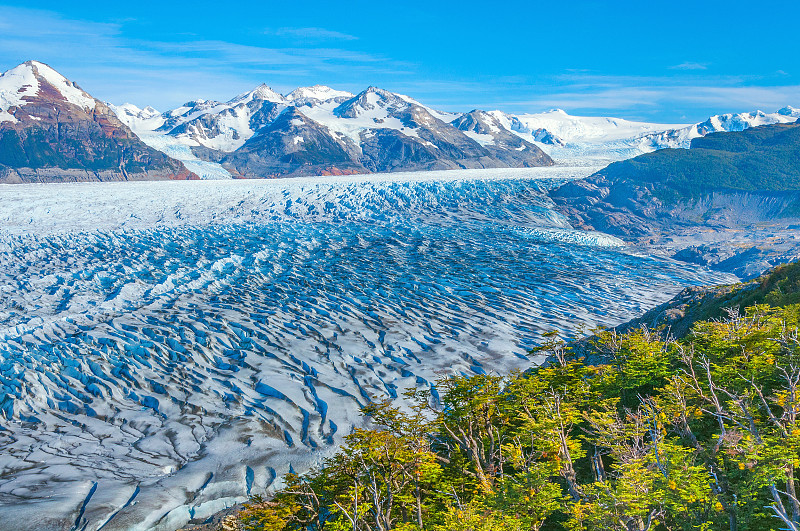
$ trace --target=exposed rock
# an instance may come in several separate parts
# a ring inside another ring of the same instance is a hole
[[[298,111],[295,107],[290,107],[235,152],[222,159],[223,166],[242,177],[255,178],[301,175],[318,175],[326,172],[330,174],[340,173],[360,173],[366,170],[356,161],[359,155],[357,146],[346,137],[333,137],[321,126]]]

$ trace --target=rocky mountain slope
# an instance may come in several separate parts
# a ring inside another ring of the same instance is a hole
[[[685,337],[695,322],[713,319],[724,319],[731,314],[743,314],[746,308],[759,304],[769,304],[773,306],[783,306],[800,302],[800,263],[796,262],[778,266],[759,277],[742,283],[716,286],[687,287],[672,299],[650,310],[641,316],[616,327],[617,332],[624,332],[645,326],[652,330],[662,330],[675,337]]]
[[[504,124],[495,114],[478,110],[474,110],[460,116],[451,122],[455,127],[486,148],[496,159],[512,164],[516,163],[521,157],[527,165],[535,166],[542,165],[541,158],[541,152],[533,142],[547,140],[546,134],[536,135],[529,141],[516,134]]]
[[[108,106],[90,96],[76,85],[43,63],[29,61],[0,75],[0,183],[127,180],[184,179],[196,177],[183,164],[144,144],[116,115]]]
[[[682,260],[704,264],[748,278],[773,265],[800,257],[800,246],[796,232],[800,222],[800,123],[754,127],[740,132],[718,133],[692,140],[691,149],[667,149],[612,164],[588,178],[570,182],[550,194],[577,227],[610,233]]]

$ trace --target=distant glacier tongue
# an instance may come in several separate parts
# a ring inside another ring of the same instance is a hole
[[[358,420],[358,408],[372,396],[396,396],[411,386],[431,387],[441,375],[507,371],[534,365],[526,353],[544,331],[556,329],[568,335],[584,327],[617,324],[674,295],[682,286],[726,282],[733,278],[674,262],[627,254],[615,238],[572,230],[563,217],[553,211],[545,190],[564,179],[586,175],[594,169],[557,167],[526,170],[491,170],[352,178],[273,181],[93,184],[0,187],[0,511],[5,529],[174,529],[276,484],[283,473],[315,465]]]

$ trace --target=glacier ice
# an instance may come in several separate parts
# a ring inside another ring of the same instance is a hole
[[[631,254],[613,237],[574,230],[553,208],[545,191],[564,180],[588,175],[593,167],[479,170],[272,181],[224,181],[27,185],[0,186],[0,513],[7,529],[174,529],[278,484],[290,467],[299,471],[320,462],[359,420],[358,408],[372,396],[397,397],[407,387],[431,387],[442,375],[508,371],[538,362],[526,353],[545,330],[575,334],[580,326],[614,325],[674,295],[682,285],[726,282],[732,277],[672,261]]]

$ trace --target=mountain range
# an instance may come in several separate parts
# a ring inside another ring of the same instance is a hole
[[[770,114],[760,112],[719,115],[697,124],[657,124],[606,117],[574,117],[559,109],[536,114],[514,114],[476,109],[465,113],[440,112],[409,97],[372,86],[357,94],[318,85],[280,94],[263,84],[226,102],[198,99],[166,112],[130,104],[114,105],[99,101],[43,63],[30,60],[0,75],[0,182],[214,178],[254,178],[447,169],[548,166],[555,163],[584,164],[622,160],[663,148],[689,147],[692,140],[717,131],[738,131],[755,126],[796,121],[800,111],[789,106]]]
[[[297,120],[329,137],[337,138],[358,157],[348,169],[358,168],[359,163],[367,171],[389,171],[462,167],[508,167],[540,165],[534,145],[556,162],[569,164],[608,163],[665,148],[689,148],[691,140],[713,132],[736,131],[767,124],[792,122],[800,116],[800,110],[788,106],[773,113],[755,112],[717,115],[697,124],[661,124],[631,121],[619,118],[573,116],[560,109],[534,114],[511,114],[500,111],[473,110],[466,113],[449,113],[435,110],[408,97],[372,87],[357,95],[321,86],[301,88],[283,96],[263,85],[224,103],[202,100],[189,102],[174,110],[161,113],[151,108],[140,109],[130,104],[114,107],[119,117],[147,142],[181,160],[201,175],[212,177],[249,169],[254,157],[249,140],[264,133],[277,137],[290,135],[285,126],[265,128],[265,123],[290,107]],[[403,158],[401,148],[388,140],[399,135],[424,140],[436,136],[438,145],[451,145],[458,138],[463,151],[469,151],[472,155],[453,164],[446,150],[430,149],[424,161]],[[426,117],[420,137],[416,127],[407,126],[409,108]],[[458,130],[485,150],[481,152],[453,129]],[[300,134],[294,134],[290,141],[299,143]]]
[[[535,143],[512,133],[490,115],[476,111],[462,115],[440,112],[424,105],[411,98],[371,86],[357,95],[321,86],[300,88],[284,96],[262,85],[225,103],[197,99],[169,112],[159,113],[151,108],[139,109],[129,104],[115,107],[118,116],[145,140],[160,146],[170,145],[175,156],[181,156],[181,147],[188,146],[192,157],[206,162],[218,163],[235,177],[262,177],[339,174],[467,168],[524,167],[553,165],[553,161]]]

